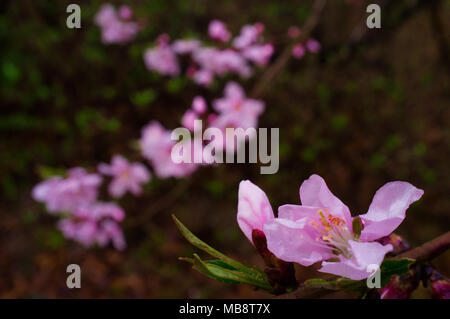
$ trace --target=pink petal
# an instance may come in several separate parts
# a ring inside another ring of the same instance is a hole
[[[369,272],[367,267],[372,264],[380,266],[384,258],[385,254],[393,249],[392,245],[389,244],[384,246],[377,242],[357,242],[351,240],[347,242],[350,244],[353,259],[346,259],[342,257],[340,262],[323,262],[322,267],[319,271],[333,274],[355,280],[359,280],[367,278],[373,274]]]
[[[122,196],[126,193],[127,189],[127,184],[121,178],[117,178],[112,181],[111,182],[108,187],[108,192],[109,190],[110,195],[117,198]]]
[[[111,166],[105,163],[100,163],[97,167],[97,169],[101,174],[106,175],[111,175],[112,173],[112,171]]]
[[[234,82],[228,82],[224,90],[226,98],[240,100],[244,98],[245,98],[245,93],[243,89],[238,83]]]
[[[317,217],[317,212],[322,208],[316,207],[306,206],[294,205],[286,204],[288,205],[283,205],[278,208],[278,217],[283,219],[287,219],[293,221],[300,220],[298,219],[305,218],[313,218]]]
[[[298,263],[304,266],[308,266],[319,261],[329,258],[333,256],[330,249],[319,247],[312,241],[305,230],[307,223],[307,219],[305,218],[295,221],[278,218],[268,222],[264,226],[264,230],[267,240],[268,249],[278,258],[285,261]]]
[[[352,220],[350,212],[348,207],[344,204],[329,190],[323,178],[315,174],[308,179],[303,182],[300,188],[300,197],[302,205],[309,206],[329,208],[331,214],[335,216],[339,217],[345,221],[351,231]]]
[[[151,179],[151,175],[149,171],[146,167],[146,166],[140,163],[133,163],[131,167],[131,175],[136,182],[141,183],[145,183],[150,181]]]
[[[248,239],[252,242],[252,230],[257,229],[262,231],[265,223],[273,219],[274,217],[273,211],[269,201],[266,195],[258,186],[247,180],[240,182],[239,189],[239,195],[237,219],[239,226]]]
[[[405,217],[406,211],[410,204],[420,199],[424,192],[421,190],[406,182],[397,181],[388,183],[381,187],[376,193],[367,213],[360,216],[364,223],[364,228],[361,234],[361,239],[365,241],[369,241],[377,239],[390,234],[399,226]]]

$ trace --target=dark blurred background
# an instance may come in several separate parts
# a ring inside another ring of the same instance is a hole
[[[128,45],[103,45],[99,30],[92,20],[102,1],[77,1],[82,11],[82,29],[66,28],[66,6],[74,1],[46,1],[16,0],[1,2],[0,35],[2,42],[0,72],[1,83],[0,152],[0,297],[263,297],[268,295],[245,286],[224,285],[202,276],[176,257],[191,255],[194,250],[179,234],[170,217],[172,212],[202,239],[223,252],[248,264],[263,264],[236,224],[237,191],[240,180],[249,179],[265,190],[275,210],[281,203],[299,203],[298,188],[303,180],[315,172],[324,177],[332,191],[356,214],[365,213],[376,190],[390,180],[405,180],[426,191],[424,197],[408,210],[407,217],[397,232],[416,246],[448,230],[450,223],[450,94],[449,85],[450,1],[371,1],[383,5],[381,30],[368,30],[365,26],[367,1],[329,1],[313,34],[322,44],[321,53],[298,60],[292,59],[264,92],[266,111],[260,118],[260,127],[280,127],[280,171],[273,175],[260,175],[258,165],[230,164],[200,169],[187,179],[152,180],[142,197],[125,196],[119,203],[128,214],[123,224],[128,247],[124,253],[110,248],[87,248],[65,239],[55,227],[56,218],[46,213],[45,208],[31,199],[30,192],[33,186],[47,176],[74,166],[93,168],[100,162],[107,162],[113,154],[120,153],[131,159],[141,160],[130,142],[139,138],[141,127],[154,118],[174,129],[195,95],[204,95],[209,101],[221,96],[226,78],[207,90],[200,88],[184,77],[169,79],[147,71],[142,60],[142,52],[164,31],[174,39],[191,34],[205,40],[209,21],[216,18],[223,20],[235,35],[242,25],[259,21],[265,24],[266,39],[275,45],[275,60],[286,44],[286,33],[289,26],[302,24],[308,16],[312,1],[278,1],[270,0],[220,1],[156,0],[127,2],[146,23],[145,29]],[[80,264],[82,271],[82,289],[66,288],[66,266],[72,263]],[[434,261],[439,270],[449,276],[450,257],[448,253]],[[263,69],[251,79],[241,83],[249,92],[263,73]],[[310,276],[312,271],[298,268],[299,279]]]

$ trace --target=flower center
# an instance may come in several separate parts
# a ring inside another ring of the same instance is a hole
[[[332,249],[334,254],[338,255],[341,254],[347,258],[351,258],[351,254],[348,243],[349,240],[357,240],[347,226],[345,221],[339,217],[335,216],[328,212],[328,209],[323,210],[321,209],[317,212],[319,216],[309,221],[309,225],[313,227],[317,231],[317,235],[315,238],[316,245]]]
[[[120,178],[124,179],[126,180],[130,178],[130,173],[128,169],[125,170],[124,169],[121,173],[120,171]]]

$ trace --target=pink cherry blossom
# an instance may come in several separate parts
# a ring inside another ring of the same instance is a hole
[[[183,177],[189,175],[197,169],[197,165],[188,163],[176,163],[172,160],[171,155],[172,149],[175,143],[171,138],[171,131],[167,130],[159,123],[155,121],[152,121],[142,129],[142,136],[140,141],[141,151],[144,157],[150,161],[157,176],[161,178],[176,177]]]
[[[212,20],[209,25],[208,29],[208,33],[211,38],[222,42],[226,42],[230,40],[232,34],[228,31],[226,26],[222,21],[218,20]]]
[[[94,18],[95,23],[100,26],[102,34],[102,41],[107,44],[114,43],[126,43],[133,39],[139,31],[139,26],[137,22],[129,21],[125,21],[131,19],[132,13],[131,8],[125,6],[120,8],[118,12],[111,4],[103,4]]]
[[[273,45],[269,44],[258,45],[256,44],[248,47],[243,50],[242,55],[249,60],[259,65],[266,65],[269,61],[274,51]]]
[[[300,186],[300,198],[303,206],[293,205],[284,205],[278,208],[278,218],[265,223],[263,230],[267,238],[268,249],[279,258],[286,261],[299,263],[305,266],[322,261],[322,267],[319,271],[330,273],[356,280],[360,280],[368,277],[372,274],[367,271],[367,266],[373,264],[380,265],[384,258],[385,254],[393,249],[392,245],[383,245],[374,241],[393,232],[405,217],[405,212],[409,205],[420,198],[424,192],[405,182],[389,182],[377,191],[367,213],[359,216],[364,226],[360,236],[353,231],[352,225],[353,219],[347,206],[331,193],[323,179],[317,175],[313,175]]]
[[[230,49],[220,50],[213,48],[204,47],[195,51],[192,55],[192,59],[199,65],[202,70],[206,70],[210,72],[210,74],[220,75],[224,75],[227,73],[236,73],[244,77],[248,77],[251,73],[251,69],[248,64],[246,60],[242,55],[235,51]]]
[[[169,45],[165,44],[160,44],[155,47],[147,49],[144,53],[144,61],[147,68],[152,71],[155,71],[161,74],[169,76],[177,76],[180,71],[177,57],[174,51]]]
[[[92,204],[87,204],[79,206],[70,217],[61,220],[58,225],[59,228],[65,237],[76,241],[87,247],[97,244],[104,247],[111,241],[117,250],[123,250],[126,246],[123,234],[118,222],[122,221],[124,217],[124,212],[120,207],[113,203],[96,202]]]
[[[196,50],[201,46],[201,42],[199,40],[191,39],[189,40],[177,40],[173,42],[172,47],[173,51],[178,54],[186,54],[191,53]]]
[[[48,211],[52,213],[59,212],[70,212],[74,210],[82,204],[91,203],[96,200],[98,192],[98,188],[102,181],[102,177],[97,174],[88,174],[85,169],[77,167],[69,170],[66,178],[60,177],[54,177],[42,182],[35,186],[32,192],[32,195],[35,200],[45,203]]]
[[[240,50],[245,48],[252,44],[257,40],[260,33],[260,27],[259,29],[257,25],[246,25],[241,28],[241,30],[240,35],[233,39],[233,46],[238,49]]]
[[[97,202],[85,204],[80,205],[77,209],[73,211],[71,216],[75,217],[77,219],[90,220],[95,221],[99,221],[103,219],[111,219],[115,221],[120,222],[124,220],[125,214],[121,207],[114,203],[106,202],[101,202],[97,201]]]
[[[131,19],[133,15],[133,11],[132,10],[129,6],[125,5],[123,5],[119,7],[118,13],[120,18],[124,20],[129,20]]]
[[[212,72],[206,69],[202,69],[197,71],[196,71],[193,76],[193,78],[194,82],[202,86],[208,86],[213,81],[214,75]]]
[[[256,129],[259,115],[263,113],[265,107],[263,101],[247,98],[244,91],[240,85],[235,82],[228,82],[224,91],[224,97],[213,101],[213,107],[218,112],[218,116],[212,125],[212,126],[224,129],[228,127],[241,128],[246,129],[252,127]]]
[[[100,173],[114,177],[108,188],[110,194],[115,197],[121,197],[128,191],[135,195],[140,195],[142,192],[141,184],[149,182],[151,177],[150,173],[144,165],[140,163],[130,163],[122,155],[114,155],[111,161],[111,165],[103,163],[99,164],[98,169]]]
[[[252,233],[254,229],[262,231],[267,222],[274,219],[273,211],[269,201],[265,193],[260,188],[249,181],[245,180],[240,182],[239,189],[239,195],[237,221],[242,231],[248,239],[252,242]]]

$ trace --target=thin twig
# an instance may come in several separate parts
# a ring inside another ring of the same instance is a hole
[[[266,90],[267,86],[271,84],[274,79],[287,63],[291,57],[292,53],[292,49],[295,43],[299,42],[303,42],[307,40],[312,32],[319,22],[319,18],[327,1],[325,0],[316,0],[313,4],[312,11],[302,28],[300,36],[293,42],[288,45],[283,51],[277,59],[264,73],[261,77],[261,80],[257,82],[250,94],[251,97],[256,98],[260,97]]]
[[[421,262],[430,260],[438,256],[450,248],[450,231],[418,247],[405,252],[391,259],[412,258],[417,261]]]

